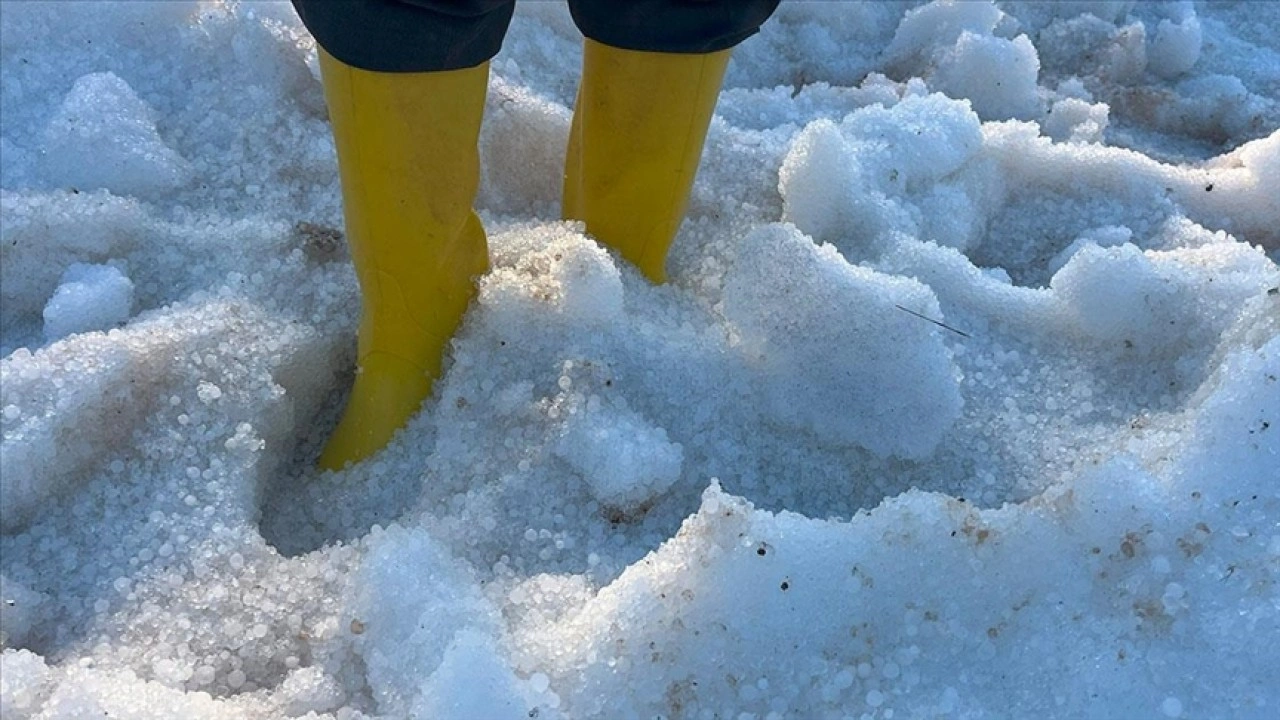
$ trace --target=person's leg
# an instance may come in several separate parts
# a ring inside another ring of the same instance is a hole
[[[566,161],[562,216],[583,221],[589,233],[621,254],[654,282],[665,282],[665,257],[684,215],[706,135],[732,47],[756,32],[777,6],[779,0],[569,0],[573,17],[586,38],[581,82],[575,107]]]
[[[488,60],[497,50],[511,13],[511,3],[462,3],[470,6],[502,5],[486,13],[472,15],[442,14],[425,7],[381,0],[346,1],[294,0],[300,14],[321,45],[321,70],[341,175],[346,233],[362,294],[356,379],[342,419],[321,453],[320,467],[333,470],[376,453],[419,408],[440,372],[444,350],[474,294],[473,278],[487,270],[488,258],[484,231],[472,208],[479,180],[478,137],[488,81]],[[414,44],[435,38],[436,46]]]

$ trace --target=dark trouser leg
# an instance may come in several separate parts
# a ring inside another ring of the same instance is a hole
[[[569,0],[570,10],[578,27],[587,38],[616,48],[656,52],[689,54],[710,53],[731,48],[757,32],[759,28],[774,12],[780,0]]]
[[[492,58],[500,48],[514,9],[514,0],[292,0],[299,17],[324,50],[346,65],[376,72],[429,72],[473,67]]]

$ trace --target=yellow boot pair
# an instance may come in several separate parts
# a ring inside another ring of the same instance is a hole
[[[474,279],[488,267],[485,232],[471,207],[479,182],[478,138],[487,87],[488,63],[461,70],[424,73],[380,73],[353,68],[321,52],[321,68],[339,162],[348,240],[363,296],[356,379],[342,418],[318,461],[323,469],[337,469],[377,453],[419,408],[440,372],[444,348],[457,328],[474,293]],[[563,217],[584,221],[588,232],[630,261],[654,282],[664,282],[666,253],[682,219],[730,52],[685,55],[622,50],[588,40],[565,168]]]

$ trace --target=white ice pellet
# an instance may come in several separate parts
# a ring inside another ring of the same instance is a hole
[[[209,665],[200,665],[194,672],[191,679],[192,683],[197,687],[201,687],[206,686],[212,683],[216,677],[216,672],[215,668]]]
[[[64,272],[54,293],[43,309],[44,333],[46,340],[56,340],[75,333],[109,329],[126,321],[132,313],[134,286],[132,281],[114,266],[74,263]]]
[[[544,693],[549,687],[549,679],[547,675],[543,673],[534,673],[529,679],[531,688],[537,693]]]
[[[342,687],[319,667],[311,666],[292,670],[279,688],[279,694],[285,702],[287,712],[290,716],[298,717],[313,713],[323,713],[331,711],[341,703],[344,693]]]
[[[222,394],[221,388],[215,384],[205,381],[201,381],[197,388],[197,396],[201,402],[207,405],[221,398]]]
[[[1148,69],[1164,78],[1174,78],[1192,69],[1199,60],[1202,48],[1202,28],[1198,18],[1192,15],[1178,22],[1163,18],[1157,26],[1155,35],[1146,51]]]

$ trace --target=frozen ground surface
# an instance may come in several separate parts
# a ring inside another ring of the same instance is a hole
[[[320,475],[311,466],[350,381],[358,294],[343,244],[335,167],[312,45],[287,4],[5,2],[0,9],[0,388],[0,596],[0,713],[6,720],[112,718],[1276,718],[1280,708],[1280,336],[1280,4],[1158,2],[790,3],[735,55],[666,287],[652,287],[556,214],[580,41],[560,4],[524,1],[492,74],[480,199],[494,259],[434,397],[382,455],[344,472]]]

